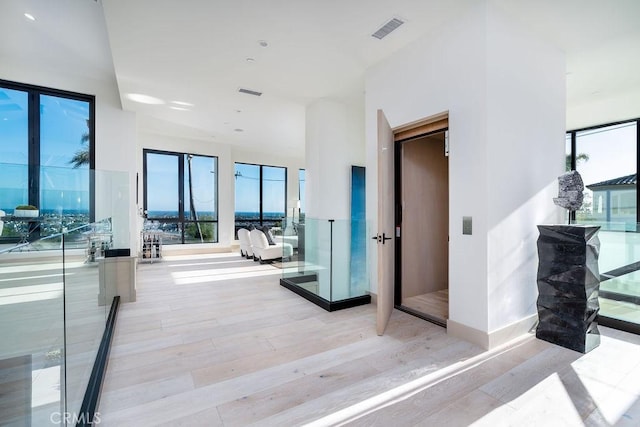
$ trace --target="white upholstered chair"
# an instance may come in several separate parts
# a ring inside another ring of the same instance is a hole
[[[267,238],[262,230],[254,229],[249,232],[250,238],[255,260],[258,260],[262,263],[273,260],[283,258],[290,258],[293,253],[293,249],[290,243],[277,243],[274,245],[269,245]]]
[[[242,228],[238,230],[238,236],[240,243],[240,252],[241,256],[248,258],[253,258],[254,254],[252,248],[249,232],[250,231],[246,229]]]

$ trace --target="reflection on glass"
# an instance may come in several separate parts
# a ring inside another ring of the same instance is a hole
[[[90,248],[103,248],[111,243],[111,221],[84,226],[64,234],[52,236],[31,242],[27,247],[16,247],[9,253],[6,248],[0,255],[0,279],[3,291],[0,295],[0,361],[0,378],[11,380],[11,387],[2,388],[0,395],[0,425],[72,425],[76,423],[55,423],[55,416],[67,412],[79,412],[103,333],[111,301],[106,300],[104,287],[100,281],[97,257],[91,257]]]
[[[82,216],[86,225],[89,220],[89,139],[89,102],[45,95],[40,95],[40,211],[42,215],[53,214],[58,217],[75,216]],[[58,233],[63,230],[49,228],[45,235]]]
[[[576,168],[582,176],[585,185],[584,202],[582,208],[576,212],[576,219],[578,223],[588,223],[600,225],[605,229],[630,230],[635,230],[636,216],[636,184],[637,178],[636,161],[637,157],[636,122],[630,122],[607,127],[577,132],[576,137]]]
[[[256,227],[264,226],[275,227],[281,227],[281,220],[285,216],[286,202],[286,168],[269,166],[235,163],[235,223],[236,237],[238,228],[248,228],[252,225]]]
[[[239,163],[235,163],[235,215],[236,229],[247,226],[248,224],[255,223],[259,225],[260,219],[260,166]]]
[[[271,226],[281,221],[285,215],[286,205],[286,169],[281,167],[263,166],[262,177],[262,200],[263,204],[262,208],[263,220],[263,224]]]
[[[178,208],[179,197],[178,174],[178,156],[171,154],[146,153],[146,188],[147,214],[148,218],[178,218],[179,209]]]
[[[147,209],[147,219],[160,222],[157,229],[165,233],[167,238],[166,244],[218,242],[217,225],[218,216],[217,205],[217,157],[195,155],[184,153],[162,153],[145,151],[146,170],[145,183],[145,197]],[[181,200],[183,200],[184,210],[180,211]]]
[[[606,317],[633,323],[640,324],[640,234],[635,232],[624,232],[609,230],[605,227],[599,231],[600,248],[598,262],[601,279],[599,295],[600,307],[599,315]]]
[[[217,158],[192,155],[185,155],[185,173],[184,186],[185,202],[184,217],[188,220],[217,220],[216,199],[216,190]]]
[[[343,301],[368,295],[368,265],[365,253],[361,253],[362,259],[362,266],[358,266],[358,274],[352,274],[353,265],[350,259],[352,220],[338,220],[332,221],[307,218],[305,223],[300,225],[298,237],[298,253],[283,262],[283,268],[282,279],[329,302]],[[287,218],[288,222],[293,219]],[[366,225],[363,231],[366,232]]]
[[[8,89],[0,88],[0,157],[2,164],[0,171],[0,209],[10,214],[15,206],[28,204],[28,97],[26,92]]]

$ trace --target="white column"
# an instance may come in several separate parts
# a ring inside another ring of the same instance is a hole
[[[329,290],[329,271],[323,271],[320,275],[320,295],[327,300],[332,295],[333,300],[345,298],[349,287],[350,227],[351,165],[365,165],[364,124],[364,104],[351,105],[328,99],[320,99],[309,105],[306,112],[306,205],[305,242],[306,260],[325,266],[329,266],[330,246],[330,219],[336,220],[333,224],[333,292]]]

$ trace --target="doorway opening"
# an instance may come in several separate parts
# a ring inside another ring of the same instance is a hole
[[[445,327],[449,315],[449,279],[448,275],[449,255],[449,180],[448,153],[448,131],[446,127],[400,140],[396,139],[395,150],[396,214],[395,279],[394,305],[399,309]]]

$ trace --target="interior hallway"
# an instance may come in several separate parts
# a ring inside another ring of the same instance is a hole
[[[330,314],[278,285],[281,269],[248,261],[235,254],[166,258],[160,263],[138,265],[138,302],[121,305],[100,405],[101,426],[286,425],[412,425],[485,426],[562,425],[638,425],[640,418],[640,337],[602,327],[602,345],[585,356],[527,336],[504,348],[487,352],[473,345],[447,336],[444,329],[395,309],[384,337],[375,335],[375,308],[372,304]]]

